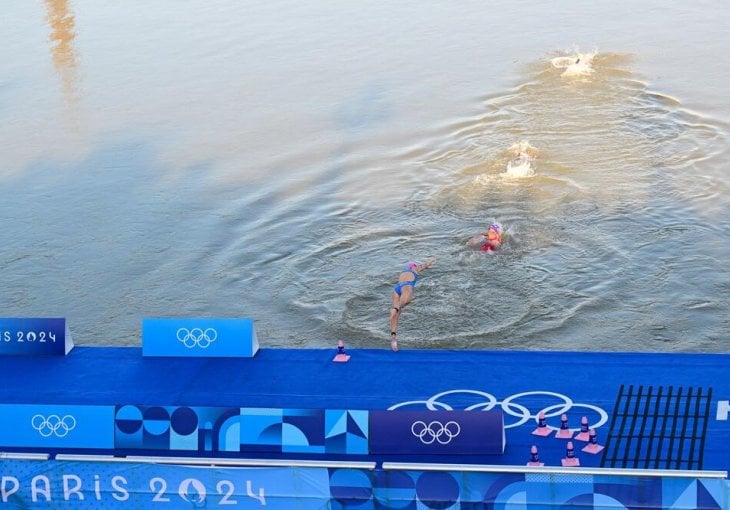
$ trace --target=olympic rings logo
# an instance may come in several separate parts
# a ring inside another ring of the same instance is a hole
[[[190,330],[186,328],[179,328],[176,334],[178,341],[184,344],[187,348],[191,349],[197,346],[204,349],[210,346],[210,344],[217,339],[217,331],[212,328],[206,328],[205,330],[197,327]]]
[[[53,435],[60,438],[65,437],[69,432],[75,428],[76,424],[76,419],[71,415],[65,415],[62,418],[55,414],[46,417],[40,414],[37,414],[32,417],[31,422],[32,427],[44,438]]]
[[[420,420],[414,422],[411,427],[412,434],[419,439],[423,444],[428,445],[437,442],[443,445],[450,443],[452,439],[459,435],[461,429],[459,424],[454,421],[450,421],[444,424],[438,421],[433,421],[428,424]]]
[[[599,417],[597,423],[588,425],[591,428],[596,429],[608,422],[608,414],[603,408],[590,404],[576,403],[568,396],[558,393],[547,391],[531,391],[514,394],[500,401],[492,394],[483,391],[464,389],[445,391],[432,396],[426,400],[418,400],[402,402],[389,407],[388,410],[393,410],[403,407],[417,405],[424,405],[429,411],[444,410],[449,411],[454,410],[453,406],[440,400],[447,396],[460,394],[475,395],[485,400],[462,408],[467,411],[474,410],[489,411],[499,406],[505,414],[517,418],[516,422],[503,425],[505,429],[519,427],[532,419],[538,424],[540,414],[544,413],[545,418],[560,416],[567,413],[574,408],[583,408],[593,410]],[[528,396],[535,397],[546,397],[555,398],[563,402],[551,405],[534,411],[514,401]],[[579,427],[569,429],[573,432],[581,431]],[[548,425],[549,429],[556,430],[560,428]]]

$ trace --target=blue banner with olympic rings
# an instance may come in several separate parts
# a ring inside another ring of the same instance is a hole
[[[253,320],[245,318],[220,318],[216,319],[196,318],[145,318],[142,327],[142,340],[143,356],[174,357],[254,357],[259,347]]]
[[[475,412],[459,411],[370,411],[370,454],[447,455],[498,455],[504,453],[505,441],[504,425],[502,411],[496,410]]]
[[[114,446],[114,406],[50,405],[0,404],[0,435],[2,446],[26,448],[100,448],[113,450]]]

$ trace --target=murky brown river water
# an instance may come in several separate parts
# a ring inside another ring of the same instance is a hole
[[[465,348],[727,352],[730,327],[730,137],[728,3],[607,2],[547,4],[535,1],[485,2],[246,2],[218,1],[98,3],[91,0],[10,1],[0,22],[0,185],[2,316],[66,316],[76,344],[138,345],[143,317],[253,317],[261,346],[330,346],[342,337],[351,346],[388,348],[390,290],[406,261],[435,256],[438,262],[418,282],[415,302],[402,313],[400,348]],[[485,254],[464,246],[471,235],[496,220],[507,230],[502,250]]]

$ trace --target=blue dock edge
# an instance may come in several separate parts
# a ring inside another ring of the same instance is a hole
[[[153,495],[162,479],[171,504],[187,505],[204,497],[212,504],[225,504],[226,489],[256,507],[256,487],[264,488],[269,508],[292,497],[322,509],[325,499],[332,508],[493,508],[556,508],[573,505],[590,508],[728,508],[728,431],[730,354],[702,354],[424,350],[402,351],[348,349],[348,363],[333,363],[336,349],[262,349],[251,359],[144,358],[137,347],[77,347],[64,357],[0,357],[0,449],[6,452],[1,461],[0,503],[23,502],[50,494],[72,509],[80,494],[128,508],[134,498]],[[429,454],[371,455],[368,446],[368,412],[384,410],[428,411],[441,418],[447,411],[500,412],[504,416],[505,452],[495,455]],[[588,443],[578,439],[583,419],[595,432],[600,453],[583,452]],[[563,467],[568,441],[573,442],[579,467]],[[549,435],[536,435],[540,413],[544,414]],[[529,467],[532,445],[538,448],[541,466]],[[562,425],[567,439],[557,437]]]

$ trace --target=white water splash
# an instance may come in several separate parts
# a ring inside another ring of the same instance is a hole
[[[515,157],[508,162],[506,170],[502,175],[509,178],[526,178],[533,177],[536,173],[533,163],[537,155],[537,150],[526,141],[521,141],[511,146],[509,150],[514,152]]]
[[[567,56],[556,57],[551,59],[551,63],[554,68],[564,70],[561,74],[562,77],[583,77],[594,73],[593,62],[596,53],[595,51],[591,53],[582,53],[576,52]]]
[[[505,171],[499,174],[487,173],[480,174],[474,178],[473,183],[480,185],[486,185],[497,182],[523,179],[532,177],[536,175],[536,170],[534,164],[536,158],[538,154],[538,150],[526,141],[521,141],[512,145],[507,151],[512,157],[507,163]]]

